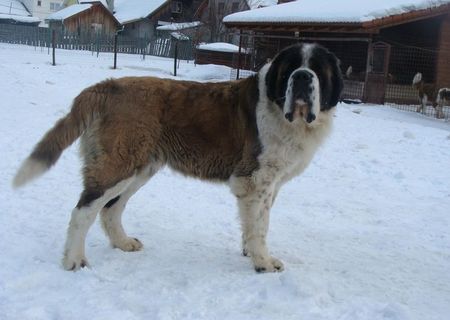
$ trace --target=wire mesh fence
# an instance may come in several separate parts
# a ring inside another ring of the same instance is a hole
[[[450,83],[437,83],[438,63],[438,54],[450,56],[450,52],[444,52],[426,47],[412,46],[386,42],[373,42],[362,39],[302,39],[298,37],[282,37],[254,34],[250,35],[244,34],[241,38],[241,51],[249,54],[243,55],[234,55],[232,65],[238,65],[237,59],[241,59],[240,65],[247,67],[232,70],[230,75],[231,79],[247,77],[258,70],[284,47],[297,42],[318,42],[337,55],[341,62],[341,69],[344,79],[344,89],[342,95],[342,101],[349,103],[360,103],[365,102],[389,105],[395,108],[407,111],[418,112],[431,117],[450,119],[450,101],[443,101],[441,109],[436,103],[438,90],[444,87],[450,87]],[[422,103],[419,99],[422,90],[413,84],[413,77],[420,72],[425,86],[435,88],[427,93],[427,103],[425,107],[421,107]]]

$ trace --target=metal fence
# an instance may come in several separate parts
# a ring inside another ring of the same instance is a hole
[[[61,30],[56,30],[55,45],[57,49],[78,50],[86,50],[96,52],[114,52],[114,35],[110,35],[97,33],[81,34],[65,32]],[[48,28],[6,24],[0,24],[0,42],[50,48],[52,45],[52,30]],[[118,38],[117,49],[119,53],[150,55],[174,58],[175,46],[175,40],[172,38],[158,38],[154,39],[136,38],[121,36],[119,32]],[[185,60],[192,60],[194,55],[194,47],[192,41],[180,41],[178,44],[178,58]]]

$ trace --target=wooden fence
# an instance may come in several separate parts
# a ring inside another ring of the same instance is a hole
[[[59,30],[56,31],[55,44],[56,48],[60,49],[75,50],[86,50],[94,52],[114,52],[114,35],[101,34],[97,33],[81,34],[77,34],[65,32]],[[6,24],[0,24],[0,42],[50,48],[52,45],[51,29],[47,28]],[[165,57],[173,57],[174,53],[175,41],[171,38],[160,38],[154,39],[136,38],[121,36],[119,32],[117,48],[119,53],[150,55]],[[192,41],[181,41],[178,45],[178,58],[185,60],[192,60],[194,56],[194,47]]]

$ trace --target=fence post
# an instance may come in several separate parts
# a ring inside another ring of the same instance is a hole
[[[52,65],[54,66],[56,65],[55,60],[55,55],[56,39],[55,31],[53,28],[52,33]]]
[[[242,40],[242,28],[240,31],[239,38],[239,42],[238,59],[238,63],[236,76],[236,80],[239,80],[240,76],[241,58]]]
[[[178,50],[178,40],[175,40],[174,61],[174,76],[177,76],[177,66]]]
[[[99,57],[100,45],[100,41],[99,32],[96,32],[96,40],[97,54],[97,58]]]
[[[117,44],[118,38],[118,34],[117,31],[114,35],[114,64],[113,69],[116,69],[117,65]]]

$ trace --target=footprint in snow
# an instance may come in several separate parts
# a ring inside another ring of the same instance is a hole
[[[411,132],[407,131],[406,130],[403,134],[403,137],[409,139],[415,139],[415,137]]]

